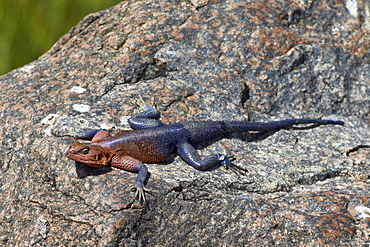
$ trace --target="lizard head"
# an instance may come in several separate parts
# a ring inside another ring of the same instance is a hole
[[[83,163],[89,166],[94,167],[100,167],[106,165],[107,165],[111,158],[111,154],[104,148],[98,145],[94,145],[94,144],[75,142],[71,144],[66,153],[66,155],[68,158],[78,162]]]

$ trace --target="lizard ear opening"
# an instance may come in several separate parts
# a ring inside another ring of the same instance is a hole
[[[110,160],[110,155],[108,154],[100,153],[95,156],[96,163],[100,164],[100,166],[104,165],[108,165],[108,164]]]

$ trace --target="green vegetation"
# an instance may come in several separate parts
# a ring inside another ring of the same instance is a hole
[[[24,65],[36,59],[45,52],[64,34],[79,22],[82,18],[90,13],[96,12],[113,6],[122,1],[118,0],[25,0],[5,0],[0,2],[0,75],[7,73],[11,70]]]

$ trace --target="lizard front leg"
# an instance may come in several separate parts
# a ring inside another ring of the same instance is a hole
[[[118,154],[112,157],[111,162],[110,161],[111,166],[122,169],[127,171],[134,172],[138,173],[136,180],[136,190],[135,197],[137,197],[139,201],[140,202],[144,202],[146,201],[145,196],[145,192],[150,192],[150,190],[145,188],[144,185],[147,180],[149,177],[149,173],[147,167],[140,161],[136,159],[129,156],[121,155],[120,156],[118,151]]]
[[[95,130],[91,130],[79,132],[75,133],[75,138],[80,139],[90,140],[93,142],[97,141],[110,136],[110,132],[108,130],[104,129],[93,129]]]

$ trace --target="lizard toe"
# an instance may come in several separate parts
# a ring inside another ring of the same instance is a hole
[[[145,203],[146,201],[145,193],[147,193],[152,194],[153,192],[153,191],[144,187],[141,188],[137,187],[136,186],[135,198],[137,198],[140,203]]]

